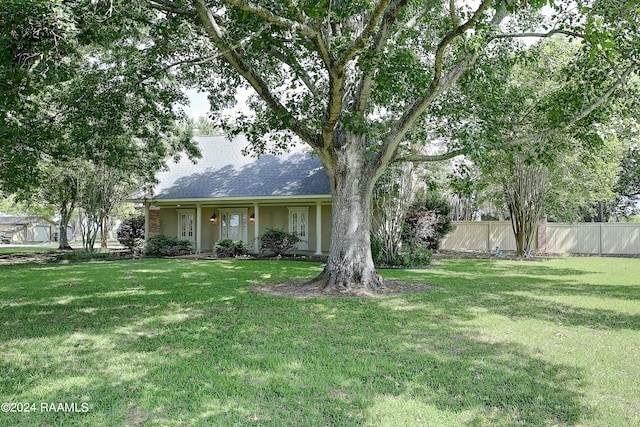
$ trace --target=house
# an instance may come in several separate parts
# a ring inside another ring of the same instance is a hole
[[[298,235],[301,240],[297,247],[297,251],[310,252],[319,255],[329,250],[331,219],[331,193],[327,175],[319,159],[308,150],[298,148],[281,155],[266,154],[259,157],[243,155],[242,150],[249,144],[245,137],[239,135],[230,142],[224,135],[194,137],[203,156],[195,164],[185,156],[178,161],[168,165],[168,170],[157,175],[158,182],[151,196],[139,197],[135,201],[144,203],[146,235],[163,234],[193,241],[197,252],[211,250],[217,241],[228,238],[245,242],[250,249],[257,252],[259,248],[258,236],[268,228],[283,229]]]
[[[0,241],[3,243],[43,242],[47,242],[53,240],[54,234],[56,227],[55,223],[41,216],[0,216]]]

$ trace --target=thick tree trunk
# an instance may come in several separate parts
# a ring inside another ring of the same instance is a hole
[[[331,243],[327,263],[322,273],[309,283],[319,284],[325,293],[342,295],[349,294],[357,295],[376,292],[383,284],[383,278],[376,272],[372,257],[370,237],[371,225],[371,204],[372,190],[375,178],[367,175],[363,145],[348,143],[343,146],[344,151],[339,153],[334,176],[330,177],[332,188],[332,220]]]
[[[60,213],[61,217],[60,221],[59,244],[58,249],[65,250],[71,250],[72,248],[68,242],[67,233],[68,224],[72,214],[74,207],[72,206],[70,207],[66,202],[62,202],[60,206]]]

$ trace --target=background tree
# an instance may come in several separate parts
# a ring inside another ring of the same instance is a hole
[[[421,183],[413,164],[406,162],[389,168],[376,184],[373,194],[372,229],[372,245],[374,249],[374,260],[376,264],[389,265],[395,265],[402,247],[402,236],[404,220],[407,211],[412,203]]]
[[[450,196],[450,203],[452,206],[452,219],[455,221],[470,221],[476,218],[479,214],[482,192],[487,188],[487,184],[482,178],[482,173],[479,167],[469,160],[465,158],[456,163],[448,176],[448,188]]]
[[[40,176],[41,182],[46,184],[38,187],[38,193],[30,192],[27,194],[21,193],[26,200],[42,200],[56,207],[60,218],[59,223],[59,229],[58,248],[62,250],[68,250],[72,249],[68,240],[67,230],[73,214],[78,204],[80,180],[78,162],[70,162],[63,164],[40,163]]]
[[[184,149],[190,157],[199,155],[189,132],[177,133],[175,123],[185,116],[173,106],[176,102],[185,101],[180,85],[157,53],[163,48],[151,41],[151,33],[164,30],[153,26],[155,11],[128,8],[125,14],[137,24],[124,28],[122,17],[114,13],[113,4],[92,1],[62,2],[55,0],[11,0],[0,4],[0,17],[4,17],[0,40],[3,48],[0,66],[0,74],[8,79],[0,87],[0,134],[0,185],[6,192],[32,196],[40,186],[47,195],[52,196],[49,185],[59,189],[58,183],[64,183],[74,173],[65,171],[73,162],[83,160],[115,169],[151,182],[168,156]],[[65,201],[60,214],[64,221],[73,205]],[[51,179],[52,170],[61,173],[60,179]],[[52,197],[58,204],[61,197]]]
[[[53,219],[56,214],[56,207],[42,201],[35,201],[28,203],[23,201],[19,201],[15,194],[10,194],[5,197],[0,199],[0,213],[7,215],[43,216],[49,219]]]
[[[202,136],[215,135],[221,132],[219,130],[213,121],[204,116],[199,116],[197,120],[194,123],[194,134],[197,135],[204,135]]]
[[[86,252],[94,252],[97,237],[100,236],[101,243],[99,247],[106,249],[110,223],[109,219],[117,204],[134,191],[142,182],[136,179],[135,174],[126,171],[84,161],[79,180],[79,189],[78,202],[80,210],[80,222],[82,233],[83,247]]]
[[[544,210],[551,187],[549,172],[543,165],[529,161],[520,153],[507,153],[508,160],[500,165],[507,168],[502,172],[500,179],[504,196],[505,203],[508,209],[516,244],[516,256],[525,257],[530,256],[531,247],[536,231],[538,222]]]
[[[617,197],[616,204],[614,212],[617,217],[623,217],[628,218],[633,215],[640,213],[640,144],[635,144],[626,149],[620,162],[620,171],[618,180],[615,189]]]

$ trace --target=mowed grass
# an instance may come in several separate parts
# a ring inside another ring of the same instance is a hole
[[[499,260],[445,260],[426,270],[383,270],[386,277],[435,284],[438,288],[419,294],[380,298],[321,298],[300,300],[256,294],[249,289],[253,283],[311,277],[321,271],[322,265],[302,262],[248,261],[138,260],[61,264],[0,266],[0,401],[37,405],[34,413],[0,413],[1,426],[180,426],[187,425],[294,426],[563,426],[640,426],[640,259],[562,258],[538,262],[515,262]],[[42,402],[75,404],[77,412],[41,411]]]

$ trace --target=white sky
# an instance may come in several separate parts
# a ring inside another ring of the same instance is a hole
[[[203,92],[193,89],[184,90],[190,101],[190,106],[182,106],[187,116],[195,120],[202,116],[206,117],[210,110],[210,105],[208,99],[208,92]],[[235,108],[222,111],[226,115],[233,115],[234,112],[242,112],[246,114],[250,112],[247,106],[246,106],[248,98],[251,94],[253,90],[245,89],[240,89],[236,97],[238,105]]]
[[[190,89],[185,92],[189,98],[190,102],[190,106],[183,106],[184,109],[187,116],[195,120],[201,116],[206,116],[209,111],[210,105],[207,98],[208,94],[207,92],[200,92],[194,89]]]

